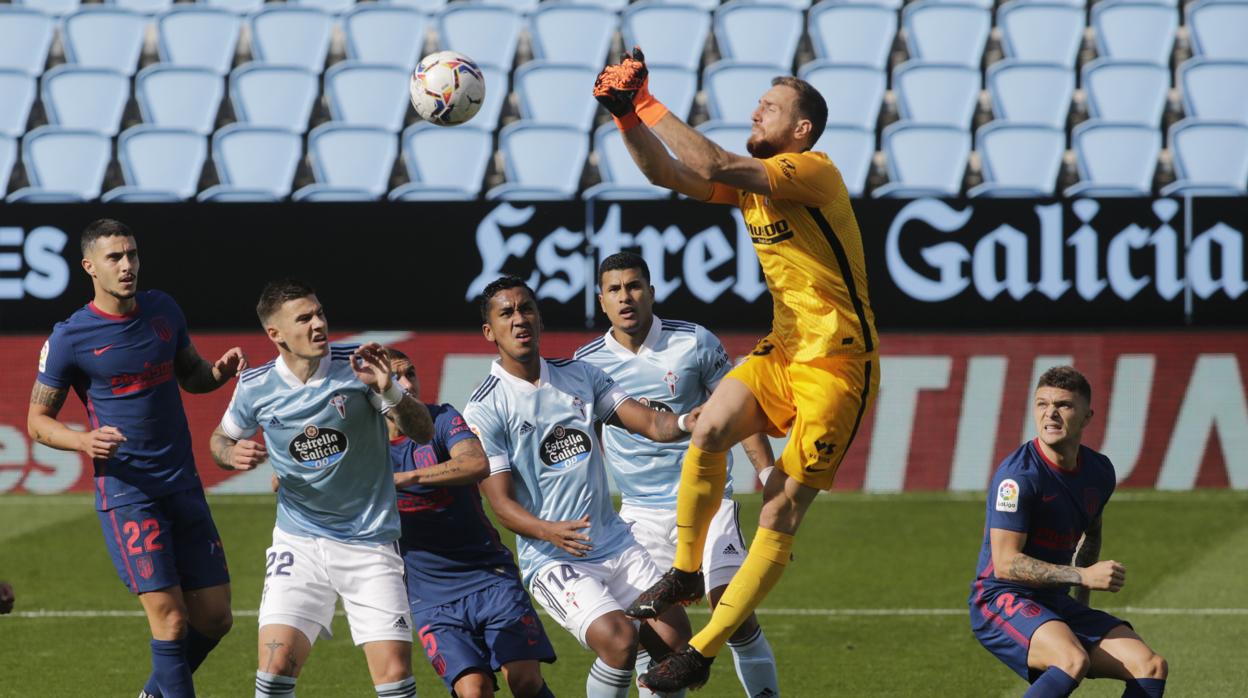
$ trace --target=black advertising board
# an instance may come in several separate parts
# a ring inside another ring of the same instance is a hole
[[[237,330],[252,327],[255,298],[266,279],[293,274],[316,285],[335,325],[344,329],[466,328],[478,325],[474,296],[501,273],[518,273],[537,290],[547,328],[574,329],[598,324],[593,271],[599,259],[620,249],[638,250],[649,262],[662,314],[697,321],[720,330],[759,331],[769,324],[771,301],[740,216],[734,208],[681,201],[621,202],[476,203],[35,205],[0,206],[0,332],[42,332],[90,299],[90,283],[79,266],[78,233],[92,219],[111,216],[129,224],[139,235],[142,287],[167,289],[180,302],[196,330]],[[871,298],[880,328],[887,330],[1248,326],[1244,236],[1248,229],[1248,202],[1239,197],[1186,200],[1165,199],[1045,200],[865,200],[854,203],[867,255]]]

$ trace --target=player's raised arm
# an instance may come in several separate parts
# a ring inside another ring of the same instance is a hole
[[[210,439],[210,450],[215,462],[224,469],[229,470],[247,471],[255,468],[267,459],[267,450],[263,443],[247,439],[234,439],[225,432],[223,426],[218,426],[214,431]]]
[[[394,421],[402,433],[417,442],[428,442],[433,436],[433,421],[427,407],[413,396],[403,391],[393,379],[388,351],[376,343],[368,343],[357,348],[352,357],[351,366],[357,378],[377,394],[381,411]]]
[[[1125,567],[1115,561],[1098,562],[1086,568],[1048,563],[1022,553],[1027,537],[1025,533],[996,528],[991,528],[990,535],[994,573],[998,578],[1016,582],[1039,588],[1077,585],[1090,590],[1104,590],[1115,592],[1121,589],[1125,581]]]
[[[217,389],[248,366],[246,356],[240,347],[234,347],[226,351],[215,363],[211,363],[200,356],[194,345],[189,342],[176,354],[174,362],[174,372],[180,386],[189,393],[206,393]]]
[[[1078,546],[1073,559],[1074,566],[1078,568],[1086,568],[1094,566],[1098,562],[1101,549],[1103,525],[1101,516],[1097,516],[1095,520],[1091,522],[1084,534]],[[1075,593],[1075,599],[1088,606],[1090,599],[1090,589],[1086,587],[1079,587]]]
[[[393,474],[396,487],[409,487],[414,485],[433,486],[451,486],[475,484],[489,476],[489,462],[479,441],[471,438],[456,442],[450,449],[450,459],[429,467]]]
[[[587,534],[580,532],[590,525],[589,517],[568,521],[547,521],[536,517],[514,498],[512,475],[505,471],[495,473],[481,482],[480,488],[488,500],[500,523],[516,534],[532,539],[545,541],[577,557],[584,557],[593,547]]]

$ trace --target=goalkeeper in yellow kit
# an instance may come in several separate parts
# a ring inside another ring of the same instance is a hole
[[[725,151],[671,113],[649,93],[644,56],[636,49],[619,64],[604,68],[595,85],[594,96],[612,113],[633,159],[651,182],[701,201],[740,206],[775,304],[772,330],[717,387],[698,418],[683,465],[677,505],[677,547],[673,567],[626,610],[634,618],[653,618],[674,603],[695,603],[704,594],[700,560],[709,524],[718,509],[726,479],[726,453],[743,437],[762,431],[791,438],[765,483],[759,526],[745,563],[728,586],[706,627],[693,637],[688,648],[665,659],[639,678],[642,685],[659,693],[700,686],[708,679],[712,660],[735,629],[750,615],[783,574],[800,520],[820,490],[828,489],[879,388],[878,344],[868,292],[861,236],[841,174],[827,156],[810,150],[822,134],[827,118],[826,101],[808,82],[792,77],[776,77],[754,111],[746,157]]]

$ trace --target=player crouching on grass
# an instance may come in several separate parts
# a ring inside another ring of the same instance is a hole
[[[1090,590],[1119,591],[1125,582],[1125,567],[1113,560],[1098,561],[1102,537],[1102,513],[1117,483],[1110,459],[1080,443],[1084,428],[1092,420],[1091,389],[1086,377],[1067,365],[1048,369],[1040,378],[1034,395],[1033,414],[1039,437],[1017,448],[998,468],[988,495],[984,537],[969,600],[972,630],[981,644],[1032,685],[1024,695],[1028,698],[1053,698],[1071,695],[1084,677],[1118,679],[1126,682],[1123,698],[1158,698],[1164,694],[1167,662],[1149,648],[1127,622],[1087,606]],[[1074,600],[1068,595],[1071,586],[1078,587]]]

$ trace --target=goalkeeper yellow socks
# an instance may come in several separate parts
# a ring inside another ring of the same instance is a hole
[[[683,461],[676,511],[677,540],[673,566],[677,569],[687,572],[697,572],[701,566],[703,551],[709,527],[721,504],[727,479],[727,452],[707,452],[691,444]]]
[[[705,657],[712,658],[719,652],[732,634],[752,613],[779,580],[789,562],[794,536],[763,528],[759,528],[756,534],[745,562],[735,575],[723,594],[706,627],[693,637],[689,644]]]

